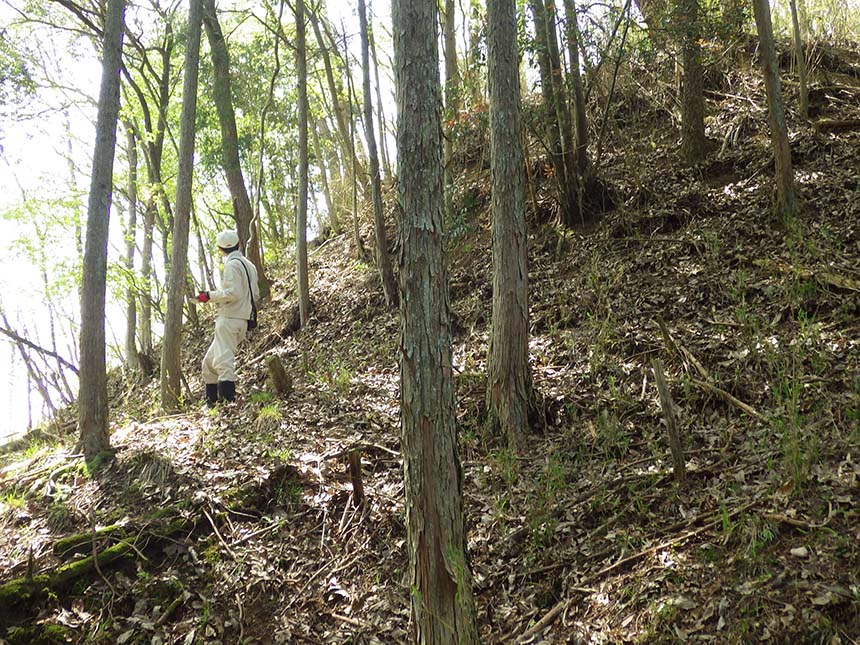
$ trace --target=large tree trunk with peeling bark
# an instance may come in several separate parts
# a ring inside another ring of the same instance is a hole
[[[467,558],[462,495],[462,477],[457,446],[447,276],[443,247],[444,206],[440,107],[441,103],[436,28],[438,7],[435,0],[401,0],[392,4],[397,107],[397,151],[400,205],[402,210],[401,295],[401,432],[403,449],[409,564],[409,583],[416,643],[423,645],[475,644],[479,642],[470,568]]]
[[[233,104],[229,65],[229,52],[217,16],[213,0],[204,0],[204,23],[210,48],[214,75],[213,94],[222,134],[222,150],[224,169],[233,204],[239,237],[248,258],[258,270],[258,278],[262,298],[268,295],[269,285],[260,251],[260,242],[251,204],[242,172],[238,144],[238,135]]]
[[[120,100],[120,85],[119,70],[121,63],[125,0],[110,0],[107,5],[103,42],[103,65],[97,116],[96,136],[90,192],[89,196],[83,270],[87,278],[83,283],[81,298],[80,367],[80,382],[78,402],[79,445],[88,459],[110,449],[108,396],[107,387],[105,345],[105,308],[108,236],[113,184],[112,180],[116,141],[116,130]]]
[[[487,406],[491,421],[507,439],[512,449],[520,451],[528,421],[528,412],[531,400],[531,375],[528,362],[528,302],[527,235],[525,215],[525,169],[522,146],[520,95],[516,41],[516,14],[514,0],[489,0],[487,6],[489,111],[492,178],[493,299],[492,330],[488,360]]]

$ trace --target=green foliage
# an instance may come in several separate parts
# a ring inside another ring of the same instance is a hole
[[[250,399],[252,403],[256,405],[260,405],[267,404],[274,400],[274,396],[268,391],[257,390],[250,394]]]
[[[0,513],[10,510],[20,510],[26,506],[26,499],[24,495],[15,490],[4,492],[4,494],[0,497]]]
[[[22,42],[10,39],[5,29],[0,35],[0,111],[4,111],[6,107],[20,104],[35,94],[36,86],[31,70],[30,53]]]
[[[551,544],[555,530],[558,524],[558,501],[571,476],[571,467],[563,458],[553,454],[546,462],[535,484],[535,488],[528,518],[530,530],[530,535],[536,547],[544,547]]]

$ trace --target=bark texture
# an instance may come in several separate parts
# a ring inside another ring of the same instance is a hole
[[[160,391],[162,407],[167,411],[176,411],[179,407],[181,392],[181,349],[183,306],[187,287],[186,280],[187,254],[192,196],[193,162],[197,97],[199,54],[202,14],[202,0],[191,0],[189,11],[189,30],[184,63],[183,96],[178,162],[179,168],[176,189],[176,199],[171,260],[172,270],[168,277],[168,297],[162,346]]]
[[[296,244],[300,323],[303,328],[307,324],[310,314],[309,280],[308,273],[307,238],[308,172],[308,109],[305,23],[304,0],[297,0],[295,4],[297,70],[298,80],[299,159],[298,196],[296,211]]]
[[[89,196],[83,270],[87,278],[83,283],[81,298],[81,322],[80,343],[81,351],[78,420],[80,435],[80,446],[88,459],[110,448],[109,435],[109,418],[105,348],[105,305],[108,237],[113,184],[112,179],[116,142],[116,130],[120,99],[120,83],[119,70],[121,63],[125,0],[110,0],[107,5],[103,45],[103,65],[98,107],[92,176]]]
[[[389,252],[384,219],[379,161],[373,123],[373,111],[371,95],[369,44],[365,0],[358,0],[360,26],[363,74],[363,96],[364,118],[370,170],[376,243],[376,259],[386,303],[390,306],[397,306],[398,297],[394,273]]]
[[[779,74],[773,36],[769,0],[754,0],[753,4],[760,45],[760,53],[768,103],[772,145],[775,159],[776,201],[776,210],[782,217],[792,217],[797,211],[791,155],[785,119]]]
[[[528,363],[528,302],[527,235],[525,216],[524,164],[522,146],[520,93],[516,41],[516,14],[514,0],[489,0],[487,6],[488,52],[488,76],[492,178],[493,299],[492,330],[488,363],[487,406],[491,420],[501,431],[515,451],[519,452],[528,420],[528,411],[531,398],[531,375]]]
[[[698,0],[677,0],[675,16],[678,29],[681,34],[681,57],[683,69],[681,105],[682,137],[681,153],[687,163],[697,163],[706,156],[706,146],[704,116],[703,72],[700,24]]]
[[[443,170],[441,162],[441,100],[436,29],[438,7],[435,0],[401,0],[392,4],[397,109],[397,150],[400,204],[402,209],[401,294],[401,428],[404,465],[411,601],[416,643],[445,645],[479,643],[470,569],[465,549],[461,471],[457,446],[447,279],[443,245]]]

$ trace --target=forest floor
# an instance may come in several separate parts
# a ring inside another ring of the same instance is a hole
[[[599,172],[616,204],[587,233],[557,227],[536,145],[529,151],[536,188],[529,196],[532,370],[541,411],[524,455],[515,456],[484,426],[484,373],[491,305],[489,186],[484,133],[464,130],[463,153],[473,164],[457,179],[458,214],[450,223],[449,262],[467,529],[482,640],[486,643],[860,642],[860,188],[860,131],[817,129],[789,114],[801,214],[787,222],[770,215],[772,165],[761,82],[740,72],[722,77],[708,92],[709,132],[716,148],[702,164],[684,168],[677,159],[677,133],[665,112],[622,87],[620,108]],[[0,643],[407,643],[410,626],[398,411],[398,314],[385,308],[374,268],[355,259],[347,236],[332,237],[311,252],[313,322],[298,336],[292,332],[294,280],[283,266],[258,330],[242,350],[238,403],[210,410],[193,402],[178,416],[157,412],[157,384],[112,375],[114,459],[92,468],[69,452],[74,433],[55,437],[61,421],[0,461]],[[817,119],[860,118],[860,72],[816,85]],[[663,364],[686,457],[686,479],[676,482],[653,370],[655,358]],[[195,392],[201,389],[196,369],[212,331],[206,320],[186,338],[186,373]],[[266,381],[266,356],[281,357],[294,381],[290,395],[276,399]],[[360,454],[364,504],[356,507],[349,452]],[[786,105],[795,104],[788,82]]]

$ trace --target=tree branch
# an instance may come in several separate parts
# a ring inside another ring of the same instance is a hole
[[[79,369],[67,360],[55,352],[42,347],[23,337],[13,330],[0,326],[0,333],[8,337],[17,343],[24,345],[43,355],[54,358],[60,365],[69,369],[76,374],[79,374]]]

